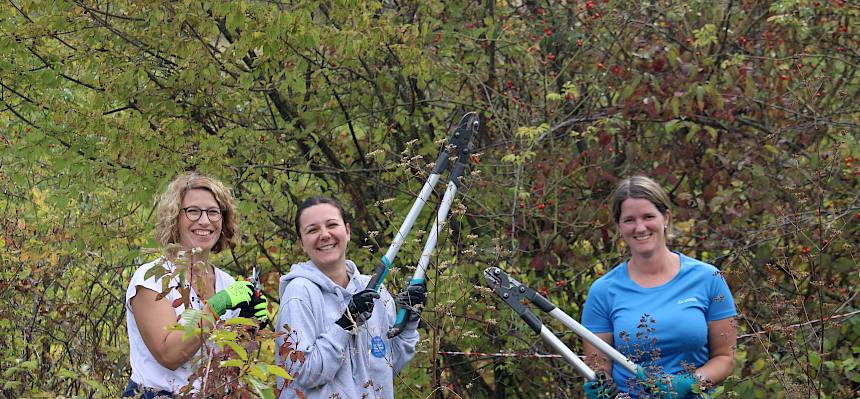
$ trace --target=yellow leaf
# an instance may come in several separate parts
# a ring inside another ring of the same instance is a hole
[[[242,325],[252,327],[256,327],[258,326],[256,322],[248,318],[242,317],[236,317],[228,319],[225,323],[227,325]]]
[[[241,360],[237,359],[229,359],[231,360],[222,361],[220,364],[221,367],[237,367],[241,368],[244,364],[245,363]]]
[[[765,363],[763,359],[758,359],[754,362],[752,370],[755,371],[759,371],[763,369],[765,365]]]
[[[272,374],[280,377],[285,379],[286,380],[292,380],[293,378],[286,370],[279,366],[273,365],[269,365],[266,367],[266,371],[270,374]]]

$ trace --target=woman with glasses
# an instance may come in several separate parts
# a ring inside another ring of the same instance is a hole
[[[224,319],[237,316],[242,308],[249,308],[250,313],[265,321],[267,315],[265,297],[253,298],[251,282],[238,281],[209,262],[209,255],[235,246],[238,237],[237,232],[236,209],[231,192],[219,180],[194,172],[179,175],[173,179],[159,199],[157,207],[156,238],[167,250],[167,255],[137,269],[130,281],[125,300],[132,372],[131,379],[122,396],[140,398],[171,397],[188,384],[193,370],[193,359],[200,351],[206,339],[205,333],[189,338],[183,336],[183,331],[169,328],[177,323],[186,307],[212,313],[212,317],[202,317],[201,332],[216,318]]]

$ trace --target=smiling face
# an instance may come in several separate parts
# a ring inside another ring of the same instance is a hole
[[[630,249],[632,255],[637,256],[649,257],[659,251],[666,250],[666,227],[669,222],[670,215],[661,213],[650,200],[638,198],[628,198],[621,203],[618,227],[625,242]]]
[[[200,247],[206,254],[213,248],[220,238],[223,219],[212,222],[204,211],[196,221],[191,221],[187,216],[184,211],[180,211],[178,227],[181,246],[185,248]],[[219,205],[214,196],[210,191],[202,189],[193,189],[186,192],[181,203],[181,208],[185,208],[194,207],[202,210],[219,209]]]
[[[345,269],[345,255],[350,236],[349,224],[345,223],[339,210],[331,204],[322,203],[305,208],[301,213],[299,219],[299,229],[302,247],[313,263],[322,270],[336,270],[341,267]]]

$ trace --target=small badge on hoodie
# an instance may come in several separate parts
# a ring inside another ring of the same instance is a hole
[[[371,340],[370,351],[373,356],[379,358],[383,358],[386,353],[386,345],[383,339],[379,336],[374,336]]]

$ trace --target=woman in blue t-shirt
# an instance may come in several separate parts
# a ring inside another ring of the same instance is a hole
[[[632,398],[647,397],[679,399],[696,397],[697,385],[700,392],[725,380],[734,371],[736,338],[735,305],[726,281],[714,266],[669,249],[666,242],[671,220],[671,203],[665,191],[652,179],[642,176],[635,176],[621,181],[612,195],[611,215],[630,252],[630,257],[592,284],[584,307],[582,324],[640,366],[635,375],[621,367],[617,367],[593,346],[584,343],[585,353],[596,368],[611,376],[619,391],[628,393]],[[590,380],[584,387],[587,398],[594,399],[601,397],[603,385]]]

